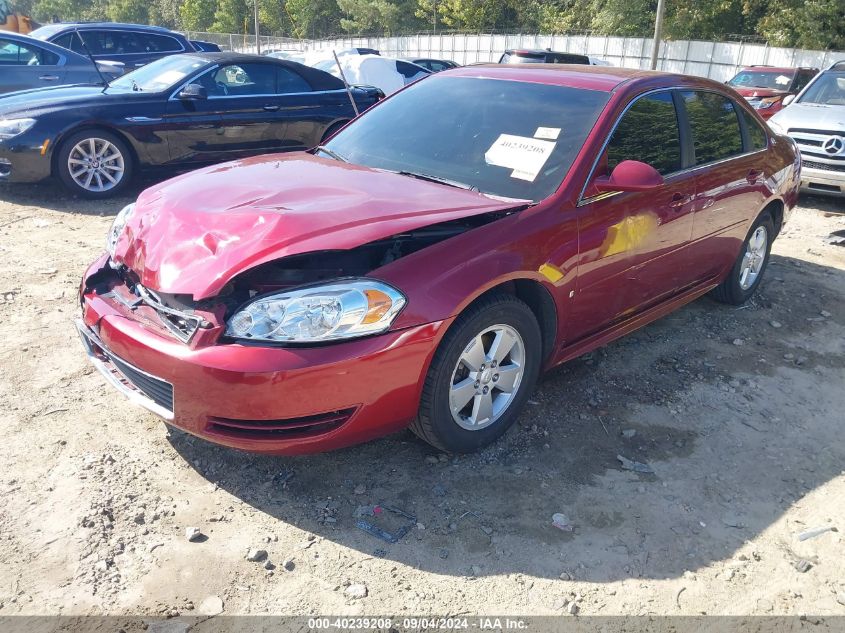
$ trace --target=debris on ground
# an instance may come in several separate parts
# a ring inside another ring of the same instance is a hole
[[[800,573],[805,573],[810,570],[813,566],[811,562],[805,559],[800,559],[794,564],[794,568]]]
[[[185,530],[185,535],[186,539],[190,542],[196,542],[202,539],[204,535],[198,527],[187,527]]]
[[[416,517],[396,508],[382,505],[374,506],[360,506],[356,511],[356,516],[371,516],[365,513],[371,508],[372,515],[380,519],[384,523],[389,523],[392,525],[378,524],[359,518],[356,522],[356,527],[380,539],[392,544],[396,543],[418,524]]]
[[[224,602],[218,595],[213,595],[205,598],[200,604],[197,611],[200,615],[213,616],[220,614],[224,611]]]
[[[634,429],[625,429],[621,431],[622,436],[626,438],[632,438],[636,435],[637,431]]]
[[[348,597],[352,599],[362,599],[368,596],[368,587],[364,584],[359,583],[357,584],[351,584],[345,589],[344,594]]]
[[[574,527],[569,518],[565,515],[561,513],[555,513],[552,517],[552,522],[553,526],[563,531],[572,532]]]
[[[798,535],[798,540],[803,541],[811,539],[821,535],[828,532],[838,532],[837,527],[833,526],[825,526],[810,529],[802,532]]]
[[[253,562],[260,562],[267,558],[268,554],[266,550],[252,548],[254,549],[249,549],[246,556],[246,560]]]
[[[653,474],[654,470],[648,465],[637,461],[631,460],[621,455],[617,455],[617,459],[621,464],[622,469],[647,474]]]

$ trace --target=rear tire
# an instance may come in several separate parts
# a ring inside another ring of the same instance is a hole
[[[753,296],[760,284],[769,261],[772,242],[776,234],[773,220],[770,212],[764,211],[757,219],[752,226],[736,260],[727,277],[711,293],[712,297],[718,301],[732,305],[741,305]]]
[[[411,430],[422,439],[435,447],[448,452],[465,453],[477,450],[495,441],[515,422],[533,390],[540,370],[542,351],[540,327],[532,311],[525,303],[512,295],[500,294],[483,299],[471,307],[456,320],[439,345],[426,376],[417,417],[411,425]]]
[[[102,199],[118,195],[131,181],[134,170],[134,159],[125,142],[113,133],[98,129],[90,129],[74,133],[64,141],[57,152],[55,168],[57,177],[69,191],[82,197],[93,199]]]

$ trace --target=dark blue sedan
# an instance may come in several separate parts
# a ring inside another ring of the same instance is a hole
[[[121,62],[129,71],[166,56],[187,52],[220,51],[218,46],[205,42],[193,42],[180,33],[156,26],[118,23],[56,23],[43,26],[33,31],[30,36],[50,42],[81,55],[90,56],[99,61],[104,60]]]
[[[385,96],[376,88],[358,85],[347,92],[342,81],[325,72],[293,62],[265,57],[232,53],[194,53],[163,58],[115,80],[107,86],[73,86],[24,91],[0,97],[0,182],[35,182],[53,175],[72,191],[88,198],[103,198],[117,194],[138,170],[184,170],[207,164],[266,153],[309,149],[319,144],[355,116],[351,98],[362,112]]]

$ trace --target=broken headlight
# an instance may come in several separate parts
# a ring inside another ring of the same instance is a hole
[[[116,215],[107,235],[106,242],[106,248],[109,255],[113,259],[118,239],[123,232],[129,217],[135,208],[135,203],[127,205]]]
[[[259,296],[241,308],[228,320],[226,335],[237,339],[279,342],[310,343],[353,338],[386,331],[406,302],[405,297],[393,287],[378,281],[365,279],[343,281]]]

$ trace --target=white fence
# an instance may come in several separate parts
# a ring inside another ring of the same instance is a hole
[[[332,49],[339,50],[357,47],[375,48],[385,55],[395,57],[426,57],[450,59],[462,64],[497,61],[506,48],[534,48],[584,54],[602,59],[613,65],[630,68],[649,68],[653,40],[649,38],[620,37],[589,35],[485,35],[443,33],[393,37],[346,37],[308,42],[305,47],[310,50]],[[845,59],[845,52],[809,50],[771,47],[767,45],[742,42],[672,41],[661,43],[657,69],[701,76],[721,81],[729,80],[741,67],[755,64],[792,67],[799,66],[823,68],[836,61]]]

